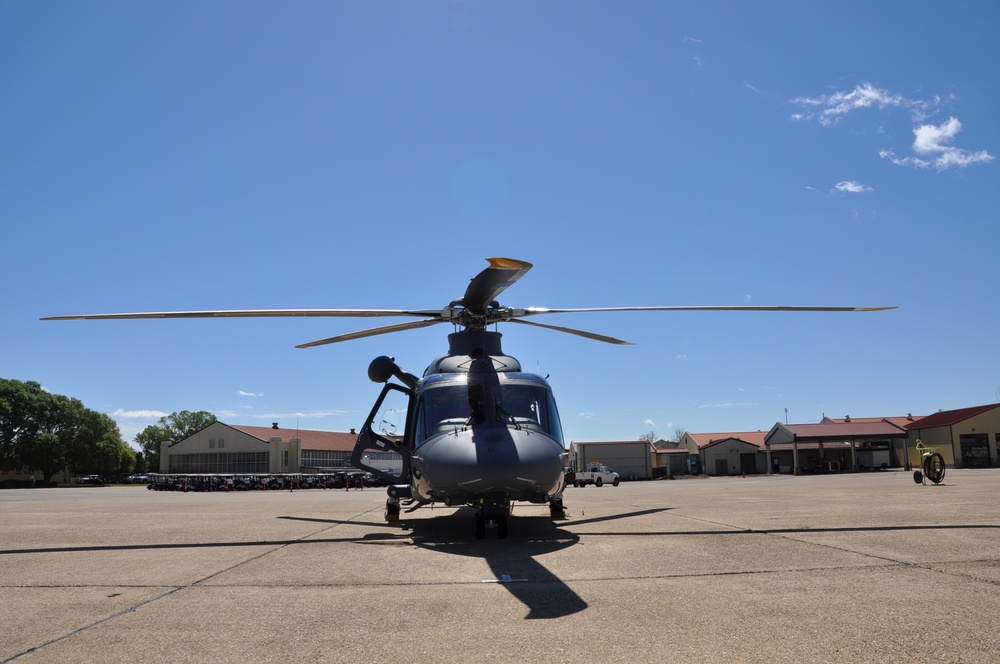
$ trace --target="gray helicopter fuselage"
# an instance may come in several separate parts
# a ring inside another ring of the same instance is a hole
[[[475,502],[485,495],[504,495],[511,501],[549,502],[560,495],[564,487],[565,448],[557,409],[550,386],[543,378],[532,373],[488,370],[459,373],[441,373],[425,376],[418,385],[407,438],[412,450],[410,471],[413,497],[420,502],[440,501],[455,505]],[[490,358],[477,358],[470,367],[493,364]]]

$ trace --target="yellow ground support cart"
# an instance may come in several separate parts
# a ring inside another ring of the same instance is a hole
[[[938,484],[942,482],[945,475],[945,463],[942,455],[933,448],[924,444],[918,439],[916,442],[916,449],[920,457],[920,469],[914,471],[913,477],[916,484],[925,484],[926,479],[931,480],[934,484]]]

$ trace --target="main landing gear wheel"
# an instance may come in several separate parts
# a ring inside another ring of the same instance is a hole
[[[549,501],[550,517],[554,519],[566,519],[566,514],[564,505],[561,497],[558,499],[553,499]]]
[[[394,522],[399,520],[400,508],[400,504],[398,499],[388,498],[386,502],[386,506],[384,516],[385,521],[390,522]]]

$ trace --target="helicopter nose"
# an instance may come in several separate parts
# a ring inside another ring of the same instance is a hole
[[[447,493],[482,493],[490,491],[503,491],[513,493],[534,491],[548,492],[558,483],[563,468],[561,444],[541,433],[500,427],[461,431],[447,434],[427,442],[417,450],[422,473],[434,492]]]

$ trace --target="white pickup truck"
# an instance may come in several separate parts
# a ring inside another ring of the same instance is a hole
[[[600,487],[604,484],[609,483],[614,486],[618,486],[620,482],[618,473],[601,464],[589,464],[587,470],[582,472],[576,472],[574,480],[574,486],[581,487],[591,484]]]

